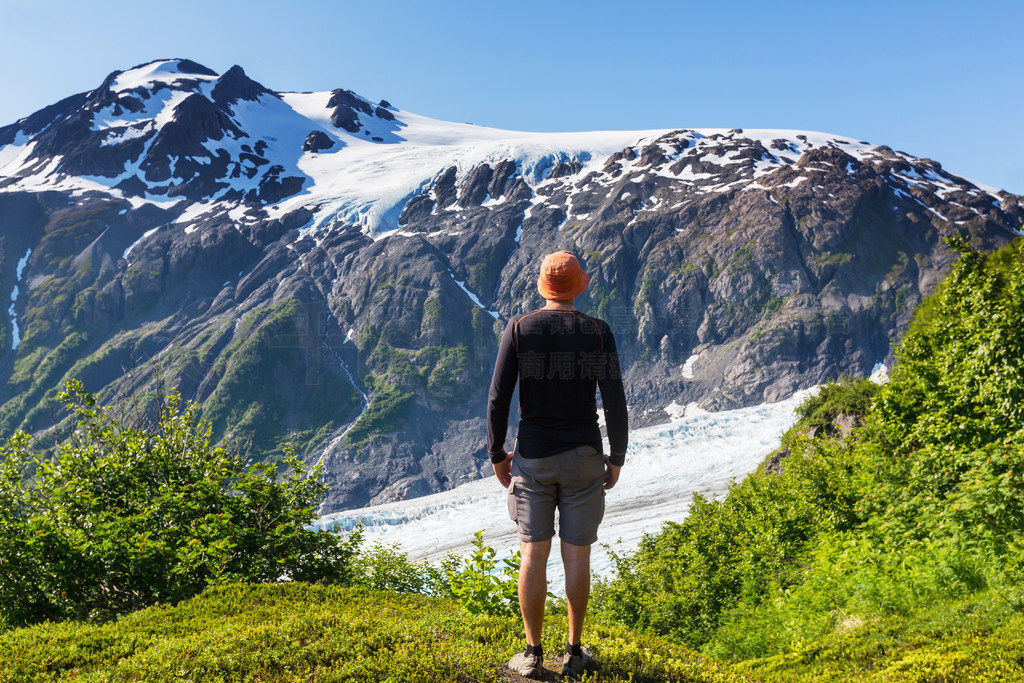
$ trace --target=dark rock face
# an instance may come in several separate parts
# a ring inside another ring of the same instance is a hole
[[[340,89],[332,92],[332,96],[328,103],[328,108],[334,108],[331,118],[333,124],[337,127],[342,128],[352,133],[358,132],[362,126],[362,122],[359,117],[359,112],[368,115],[373,115],[374,111],[373,107],[363,99],[347,90]]]
[[[87,100],[88,94],[77,94],[64,99],[57,103],[44,108],[17,122],[0,128],[0,145],[12,144],[20,131],[27,136],[36,135],[57,120],[64,118],[81,108]]]
[[[334,126],[352,133],[362,133],[375,142],[396,142],[401,140],[396,133],[398,126],[394,115],[389,109],[390,105],[385,99],[377,106],[373,106],[370,102],[350,91],[342,89],[333,90],[327,105],[332,110],[331,119]]]
[[[210,76],[217,76],[216,72],[192,60],[186,59],[178,59],[177,62],[179,70],[183,73]],[[241,71],[241,67],[236,66],[232,68]]]
[[[1013,240],[1024,219],[1022,198],[1003,193],[996,199],[928,159],[806,136],[755,139],[738,130],[710,135],[680,129],[599,158],[559,151],[541,159],[503,158],[504,150],[473,164],[444,160],[390,209],[393,233],[378,236],[321,196],[304,201],[312,183],[297,163],[304,152],[320,154],[318,164],[346,151],[346,137],[400,144],[401,112],[341,89],[323,97],[336,131],[302,117],[287,135],[243,123],[262,107],[272,108],[278,126],[284,101],[234,67],[222,76],[180,59],[174,79],[114,90],[124,72],[113,73],[98,90],[70,98],[0,130],[0,145],[35,141],[34,155],[16,173],[0,177],[0,283],[8,295],[18,288],[13,314],[0,329],[0,434],[50,426],[49,404],[63,381],[76,376],[107,402],[177,386],[185,399],[198,400],[218,439],[231,439],[255,458],[276,459],[289,441],[310,462],[323,461],[331,488],[325,511],[440,491],[488,473],[482,416],[498,336],[508,318],[542,304],[533,284],[542,255],[564,247],[579,255],[592,280],[576,306],[611,323],[620,351],[634,427],[664,420],[669,403],[722,409],[776,400],[841,374],[866,375],[878,361],[891,362],[892,348],[921,298],[934,290],[956,257],[941,238],[961,234],[982,250]],[[95,190],[21,190],[18,181],[45,175],[59,155],[57,177],[87,175]],[[164,103],[169,120],[157,127],[152,118]],[[352,142],[373,150],[403,150]]]
[[[305,141],[302,148],[305,151],[314,152],[314,153],[329,149],[335,146],[335,142],[328,137],[324,132],[319,130],[310,132]]]
[[[151,153],[141,166],[146,172],[146,179],[158,182],[171,178],[171,158],[175,156],[209,157],[210,153],[203,143],[209,140],[220,141],[227,135],[237,138],[246,136],[225,113],[203,96],[196,94],[186,98],[175,110],[175,118],[161,129],[152,144]]]
[[[212,92],[214,102],[223,105],[233,104],[240,100],[257,101],[260,96],[270,93],[263,86],[247,77],[240,66],[234,65],[224,75],[219,78]]]

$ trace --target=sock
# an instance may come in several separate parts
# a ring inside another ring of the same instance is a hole
[[[581,644],[575,644],[575,645],[567,643],[566,648],[566,652],[570,654],[571,656],[582,657],[582,651]]]
[[[543,659],[543,649],[542,645],[538,645],[534,646],[527,644],[525,650],[525,654],[530,655],[536,655],[538,658]]]

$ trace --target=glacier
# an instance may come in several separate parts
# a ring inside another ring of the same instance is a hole
[[[718,496],[755,469],[779,444],[780,437],[796,420],[795,410],[817,387],[795,393],[786,400],[733,410],[674,417],[667,423],[631,430],[628,456],[618,484],[607,493],[605,516],[592,552],[592,572],[597,577],[609,577],[613,569],[612,553],[633,552],[644,535],[657,532],[665,522],[679,522],[686,518],[693,495]],[[414,560],[440,561],[447,553],[469,554],[475,532],[482,530],[484,542],[506,556],[519,547],[514,527],[508,516],[505,491],[492,475],[447,491],[415,499],[333,513],[319,518],[312,527],[347,532],[363,524],[364,545],[394,546]],[[562,594],[564,577],[556,541],[547,567],[551,591]]]

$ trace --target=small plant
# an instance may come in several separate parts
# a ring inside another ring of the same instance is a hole
[[[373,589],[401,593],[433,594],[439,592],[438,587],[446,581],[443,570],[429,563],[412,561],[394,545],[384,545],[378,542],[368,549],[359,551],[352,559],[352,585]],[[357,527],[357,532],[361,532],[361,527]]]
[[[519,550],[499,563],[496,559],[496,551],[483,543],[482,531],[477,531],[474,537],[473,545],[475,549],[468,558],[449,557],[442,566],[447,582],[447,591],[468,611],[473,614],[514,615],[519,613],[518,588],[518,579],[520,564]]]

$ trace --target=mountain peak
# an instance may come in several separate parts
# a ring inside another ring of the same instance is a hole
[[[219,75],[214,71],[189,59],[164,59],[141,64],[124,71],[116,71],[108,76],[103,85],[115,93],[139,89],[151,90],[158,84],[169,86],[176,86],[182,81],[215,80]]]
[[[232,104],[240,100],[256,101],[261,95],[269,92],[265,87],[248,77],[240,66],[234,65],[218,79],[212,93],[213,100],[219,104]]]

